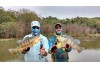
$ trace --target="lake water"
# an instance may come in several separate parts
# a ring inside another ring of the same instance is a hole
[[[86,48],[80,53],[79,54],[76,50],[72,50],[70,53],[69,51],[69,57],[71,62],[100,62],[100,37],[92,37],[94,38],[89,37],[81,38],[82,37],[78,38],[81,42],[82,43],[78,46]],[[23,55],[19,54],[17,55],[13,55],[7,50],[10,48],[15,48],[17,46],[16,41],[19,39],[15,39],[5,40],[4,41],[0,39],[0,62],[19,62],[23,61]]]

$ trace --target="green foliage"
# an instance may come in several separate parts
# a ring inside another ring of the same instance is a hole
[[[4,9],[0,9],[0,24],[2,24],[4,22],[14,22],[15,20],[14,16],[15,17],[16,16],[13,11],[5,11]]]
[[[48,16],[50,17],[43,18],[42,21],[47,24],[53,24],[58,22],[59,20],[55,17]]]
[[[35,20],[39,21],[41,24],[41,33],[48,36],[53,34],[54,32],[54,27],[55,23],[60,22],[64,25],[64,28],[63,29],[65,33],[68,33],[75,36],[80,35],[87,34],[91,34],[100,33],[100,17],[89,18],[85,17],[79,17],[73,18],[59,19],[55,17],[49,16],[50,17],[41,18],[34,12],[27,9],[20,9],[19,11],[9,10],[5,11],[3,7],[0,7],[0,37],[8,37],[6,38],[15,37],[22,37],[26,35],[27,34],[31,33],[30,23]]]
[[[18,21],[26,23],[31,23],[31,21],[36,20],[40,20],[40,19],[36,13],[32,12],[29,10],[25,9],[21,9],[19,12],[17,19]]]
[[[21,37],[25,36],[25,35],[30,33],[31,31],[30,24],[33,20],[37,20],[41,22],[41,18],[40,17],[39,18],[37,14],[33,12],[26,9],[22,9],[18,11],[15,11],[11,10],[5,11],[1,6],[0,9],[0,37],[10,38],[11,37]]]

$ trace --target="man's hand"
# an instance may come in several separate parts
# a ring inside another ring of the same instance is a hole
[[[43,56],[47,56],[47,51],[46,53],[45,48],[42,47],[40,50],[40,54]]]
[[[55,45],[53,45],[51,49],[51,54],[55,53],[57,49],[57,46]]]
[[[30,49],[30,47],[25,47],[21,53],[23,54],[27,53]]]
[[[72,47],[68,44],[66,44],[65,48],[67,49]]]

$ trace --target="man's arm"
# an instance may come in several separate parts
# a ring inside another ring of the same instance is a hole
[[[49,46],[48,39],[46,38],[44,38],[42,44],[43,42],[43,46],[40,50],[41,55],[46,56],[48,52]]]
[[[54,44],[55,46],[55,37],[53,36],[52,35],[49,39],[49,49],[51,49]]]

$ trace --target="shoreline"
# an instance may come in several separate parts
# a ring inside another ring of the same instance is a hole
[[[76,37],[76,38],[89,37],[100,37],[100,34],[89,34],[85,36],[80,36]],[[23,39],[21,38],[0,38],[0,41],[7,41],[17,39]]]
[[[1,41],[5,41],[14,40],[16,38],[11,38],[5,39],[7,38],[3,38],[1,39],[0,40]]]

